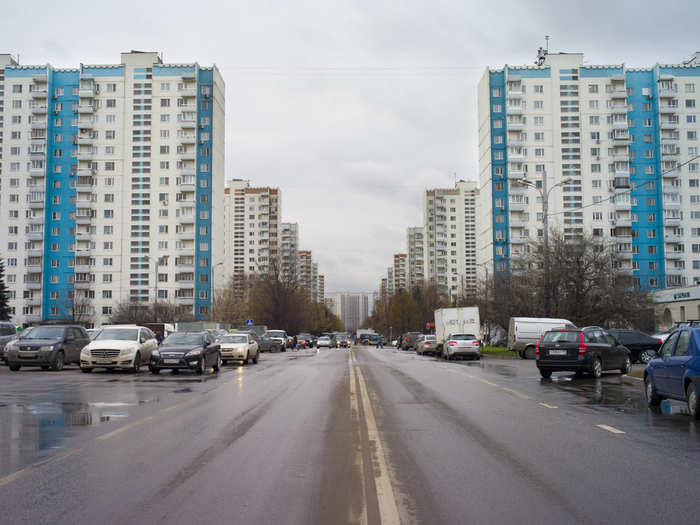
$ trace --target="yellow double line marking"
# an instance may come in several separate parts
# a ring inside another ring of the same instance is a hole
[[[73,449],[70,449],[45,460],[38,462],[13,473],[0,479],[0,487],[5,485],[43,466],[60,460],[72,455],[80,450],[78,447]]]

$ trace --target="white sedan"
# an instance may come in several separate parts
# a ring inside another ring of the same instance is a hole
[[[472,334],[453,334],[448,337],[443,346],[443,357],[447,360],[453,359],[457,357],[467,357],[479,360],[481,356],[481,342]]]
[[[115,368],[128,369],[133,372],[138,372],[142,364],[148,364],[151,358],[151,354],[158,346],[155,336],[151,330],[145,327],[134,325],[105,325],[94,340],[82,349],[80,356],[80,365],[83,372],[90,372],[95,368]]]
[[[325,347],[330,348],[331,346],[331,342],[330,337],[326,336],[323,336],[318,338],[316,346],[319,348],[321,347]]]
[[[220,352],[222,360],[225,363],[230,360],[235,360],[247,364],[252,360],[253,364],[257,364],[259,356],[259,347],[257,342],[247,333],[229,334],[223,336],[218,339],[220,346]]]

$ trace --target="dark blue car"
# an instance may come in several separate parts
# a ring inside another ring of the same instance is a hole
[[[682,326],[672,332],[658,351],[658,357],[651,360],[646,367],[644,377],[646,398],[649,406],[658,406],[664,398],[669,398],[687,402],[689,413],[696,419],[700,419],[700,412],[698,408],[698,385],[700,385],[700,327]]]

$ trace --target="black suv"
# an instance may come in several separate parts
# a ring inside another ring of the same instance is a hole
[[[33,328],[30,332],[9,344],[5,347],[5,357],[11,371],[18,371],[23,366],[39,366],[44,369],[62,370],[65,363],[79,363],[81,350],[90,342],[89,336],[83,326],[71,325],[43,325]]]
[[[623,375],[631,371],[631,355],[629,350],[618,342],[616,338],[598,326],[592,326],[579,329],[565,329],[548,331],[542,337],[537,346],[536,363],[543,378],[549,378],[553,371],[574,371],[578,377],[584,373],[591,373],[595,378],[599,378],[604,370],[619,369]]]

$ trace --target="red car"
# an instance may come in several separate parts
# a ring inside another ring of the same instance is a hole
[[[312,343],[312,336],[309,334],[299,334],[297,337],[297,344],[298,344],[300,348],[304,348],[311,347]]]

